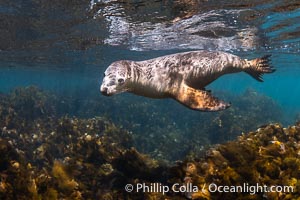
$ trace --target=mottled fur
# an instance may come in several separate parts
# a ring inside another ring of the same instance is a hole
[[[258,58],[250,61],[231,54],[222,52],[200,51],[190,51],[192,52],[179,53],[160,57],[148,60],[138,62],[121,60],[113,63],[107,68],[101,87],[101,92],[106,95],[111,95],[126,91],[139,95],[154,98],[173,98],[191,109],[206,111],[217,111],[229,107],[229,105],[212,96],[209,92],[205,91],[205,86],[209,84],[224,74],[235,73],[243,71],[249,74],[257,80],[261,82],[263,73],[271,73],[275,70],[268,65],[269,57]]]

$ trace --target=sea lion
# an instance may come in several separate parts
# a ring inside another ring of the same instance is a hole
[[[265,73],[271,73],[275,71],[273,67],[269,65],[269,61],[270,55],[251,60],[243,59],[235,55],[218,51],[193,51],[168,55],[148,60],[135,62],[136,61],[123,60],[114,62],[106,69],[100,90],[103,95],[109,96],[123,92],[128,92],[147,97],[154,98],[172,98],[191,109],[202,111],[219,111],[227,108],[231,105],[213,97],[210,91],[204,90],[206,86],[224,74],[235,73],[244,71],[258,81],[263,82],[262,75]]]

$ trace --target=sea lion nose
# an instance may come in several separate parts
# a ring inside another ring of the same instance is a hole
[[[106,96],[108,96],[108,92],[107,94],[108,88],[106,87],[101,87],[101,93]]]

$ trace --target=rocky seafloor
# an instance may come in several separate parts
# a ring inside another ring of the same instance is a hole
[[[255,93],[247,94],[247,98],[242,96],[235,104],[240,105],[248,104],[248,114],[237,106],[228,111],[209,117],[210,123],[206,123],[203,129],[212,132],[221,129],[220,136],[227,132],[237,139],[230,141],[222,140],[222,144],[212,145],[209,141],[210,135],[200,134],[207,143],[207,147],[200,150],[205,143],[199,144],[195,137],[200,130],[194,129],[195,133],[185,137],[174,138],[166,133],[164,137],[158,139],[148,134],[140,135],[110,121],[109,116],[82,118],[65,115],[67,109],[72,105],[66,100],[34,87],[16,89],[9,94],[0,94],[0,199],[141,199],[293,199],[300,198],[299,188],[300,172],[300,123],[284,128],[281,124],[274,123],[262,126],[257,129],[257,125],[264,119],[276,120],[276,114],[280,113],[280,109],[274,109],[274,103],[269,99]],[[292,186],[294,192],[258,192],[254,194],[247,192],[210,192],[208,187],[211,183],[230,186],[246,184],[250,185],[285,186]],[[143,183],[148,186],[154,183],[170,187],[176,183],[185,186],[192,185],[200,189],[198,191],[176,192],[170,191],[165,194],[156,191],[152,192],[126,192],[124,188],[126,184],[136,185],[138,183]],[[160,151],[159,155],[142,148],[137,143],[149,143]],[[161,128],[152,126],[151,132],[175,132],[172,127]],[[182,159],[175,161],[174,153],[185,155]],[[261,113],[259,118],[258,110],[263,107],[271,112]],[[245,127],[258,130],[241,134]],[[255,98],[260,106],[255,106],[249,98]],[[230,122],[230,118],[240,122]],[[174,144],[180,144],[174,149]],[[166,140],[173,142],[162,143]]]

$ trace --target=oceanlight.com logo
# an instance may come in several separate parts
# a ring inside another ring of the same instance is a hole
[[[234,186],[218,185],[214,183],[206,184],[203,185],[201,189],[191,183],[186,184],[182,184],[176,183],[171,186],[164,185],[160,183],[137,183],[135,184],[128,184],[124,187],[126,192],[140,192],[147,193],[152,192],[161,193],[164,195],[169,192],[182,193],[186,193],[184,194],[191,193],[189,194],[200,192],[198,191],[203,191],[207,190],[211,193],[248,193],[252,195],[259,193],[277,192],[284,193],[294,193],[294,186],[281,186],[275,185],[271,186],[263,185],[255,184],[257,185],[250,185],[247,183],[243,183],[242,185]]]
[[[236,186],[226,186],[218,185],[214,183],[210,183],[208,187],[209,192],[213,193],[217,192],[222,193],[237,193],[241,192],[242,193],[248,193],[252,195],[256,194],[257,193],[278,192],[285,193],[290,193],[294,192],[294,187],[292,186],[283,186],[275,185],[271,186],[263,185],[259,185],[258,183],[255,185],[250,185],[247,183],[243,183],[242,185]]]

